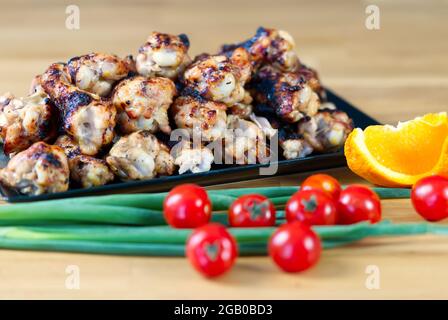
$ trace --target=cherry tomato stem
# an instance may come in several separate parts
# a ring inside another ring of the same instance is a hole
[[[223,225],[215,223],[211,223],[194,230],[187,241],[186,253],[189,260],[196,270],[207,277],[215,277],[223,274],[231,269],[235,261],[238,254],[237,244],[234,238],[226,229]]]
[[[285,211],[286,218],[288,222],[299,221],[312,225],[332,225],[336,223],[337,213],[336,205],[332,198],[326,193],[317,189],[310,189],[306,190],[301,190],[294,194],[286,204]]]
[[[234,201],[230,207],[228,212],[229,224],[233,227],[263,227],[275,225],[276,215],[276,211],[274,205],[267,197],[256,194],[248,194],[240,197]]]

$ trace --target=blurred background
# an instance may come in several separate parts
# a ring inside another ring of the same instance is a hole
[[[120,55],[135,54],[152,30],[170,33],[186,33],[190,38],[192,55],[204,52],[215,52],[221,44],[240,41],[251,37],[259,26],[283,29],[291,33],[295,39],[299,56],[303,62],[317,68],[324,84],[379,120],[388,123],[409,119],[424,112],[448,110],[448,0],[410,0],[366,1],[352,0],[334,1],[262,0],[252,1],[230,0],[222,1],[192,0],[68,1],[23,1],[1,1],[0,22],[0,93],[9,91],[19,96],[26,95],[33,75],[43,72],[51,62],[65,61],[74,56],[96,51],[114,53]],[[72,30],[65,26],[69,13],[65,13],[68,5],[78,5],[80,12],[80,28]],[[369,15],[365,9],[372,4],[379,8],[379,30],[370,30],[365,26]]]

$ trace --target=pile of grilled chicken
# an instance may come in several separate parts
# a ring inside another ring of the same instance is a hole
[[[268,141],[276,136],[284,157],[288,159],[304,157],[312,153],[331,152],[341,147],[352,128],[352,120],[326,100],[325,92],[315,71],[302,64],[296,54],[292,37],[287,32],[271,29],[259,28],[252,38],[241,43],[223,46],[217,54],[202,54],[193,59],[188,56],[189,42],[187,35],[173,35],[153,32],[139,49],[137,56],[121,58],[111,54],[93,53],[71,59],[66,63],[51,64],[46,71],[33,79],[29,96],[19,99],[8,93],[0,97],[0,134],[5,154],[11,157],[8,165],[0,171],[0,182],[25,194],[38,194],[65,191],[71,186],[84,188],[103,185],[116,180],[142,180],[177,173],[209,171],[213,162],[241,164],[268,161],[270,153]],[[175,129],[183,129],[193,140],[182,139],[177,143],[161,141]],[[222,141],[224,146],[220,155],[213,154],[212,149]],[[193,143],[196,132],[200,133],[199,143]]]

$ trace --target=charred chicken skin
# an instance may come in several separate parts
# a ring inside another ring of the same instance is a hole
[[[4,153],[8,155],[12,155],[26,149],[34,143],[40,141],[49,141],[55,137],[58,117],[56,111],[49,98],[43,91],[39,91],[24,98],[16,98],[11,94],[6,94],[0,97],[0,139],[2,140]]]
[[[140,130],[147,130],[151,132],[155,132],[160,130],[168,135],[171,131],[167,111],[171,104],[176,93],[176,89],[175,85],[170,79],[166,78],[157,77],[149,79],[141,76],[126,79],[119,83],[115,88],[112,97],[112,101],[118,112],[117,123],[120,130],[124,133],[131,133]]]
[[[46,144],[45,142],[37,142],[25,150],[20,152],[13,157],[11,159],[6,167],[0,170],[0,181],[5,185],[18,191],[23,194],[36,195],[47,193],[62,192],[67,190],[69,186],[69,167],[66,155],[60,147]]]
[[[191,59],[188,55],[189,41],[188,37],[184,34],[176,36],[157,32],[153,32],[148,38],[145,44],[139,48],[139,52],[136,58],[136,67],[139,74],[146,77],[150,77],[159,76],[174,79],[184,70],[187,65],[191,63]]]
[[[71,84],[70,77],[65,64],[58,63],[50,66],[47,70],[40,78],[40,84],[60,111],[62,126],[66,133],[73,137],[79,146],[82,153],[88,155],[96,155],[102,147],[109,144],[112,141],[114,134],[116,111],[115,107],[110,102],[103,100],[98,96],[82,90]]]
[[[302,64],[297,70],[293,72],[295,74],[300,77],[304,77],[303,78],[307,84],[319,97],[321,101],[322,102],[326,101],[326,95],[325,90],[321,83],[319,76],[316,70]]]
[[[200,95],[206,99],[226,104],[228,107],[244,100],[246,96],[246,92],[244,86],[250,78],[251,72],[251,67],[246,49],[239,48],[229,57],[222,55],[203,55],[198,57],[185,71],[182,78],[182,82],[188,90],[197,91]]]
[[[89,156],[83,155],[79,147],[71,137],[67,135],[62,135],[56,140],[55,144],[63,149],[67,157],[70,170],[70,177],[74,182],[84,188],[98,186],[106,184],[114,180],[114,174],[107,165],[106,161]]]
[[[222,47],[221,52],[226,53],[231,52],[239,48],[244,48],[249,52],[251,62],[255,69],[257,69],[261,66],[270,64],[281,71],[294,71],[301,65],[295,50],[295,44],[291,35],[285,31],[260,27],[252,38],[237,44],[225,45]]]
[[[318,94],[311,88],[310,83],[305,76],[298,72],[286,72],[282,73],[278,71],[270,66],[267,66],[260,69],[255,75],[251,84],[251,88],[254,99],[257,103],[269,106],[275,113],[279,117],[285,121],[292,123],[298,121],[306,116],[312,116],[316,114],[320,105],[320,100]]]
[[[180,96],[175,101],[171,108],[174,120],[178,128],[185,129],[188,131],[189,137],[191,139],[196,136],[200,135],[201,141],[208,142],[214,141],[223,137],[226,129],[226,123],[227,119],[226,110],[226,105],[216,102],[206,100],[199,96]]]
[[[127,61],[114,55],[99,53],[93,53],[76,57],[69,60],[67,67],[72,83],[82,90],[104,97],[108,96],[112,89],[114,83],[124,78],[129,74],[131,67]]]
[[[120,138],[111,149],[106,159],[107,162],[115,174],[122,180],[138,180],[151,179],[157,176],[173,174],[175,169],[174,158],[170,155],[168,147],[162,143],[153,135],[148,131],[138,131]]]

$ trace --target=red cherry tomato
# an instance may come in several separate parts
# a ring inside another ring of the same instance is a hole
[[[307,225],[297,221],[296,222],[285,224],[278,228],[270,238],[268,246],[269,254],[276,264],[282,269],[287,272],[298,272],[303,271],[311,267],[317,263],[320,257],[322,249],[320,240],[316,233]]]
[[[208,223],[211,217],[212,205],[204,188],[194,184],[183,184],[172,189],[164,200],[163,206],[164,216],[168,224],[176,228],[193,228],[201,226]]]
[[[440,176],[429,176],[418,181],[414,186],[411,193],[412,202],[415,209],[423,218],[429,221],[438,221],[448,217],[448,178]]]
[[[328,193],[333,200],[336,201],[338,200],[341,190],[341,186],[337,180],[331,176],[326,174],[316,174],[310,176],[302,183],[301,190],[318,189]]]
[[[381,204],[380,199],[376,193],[368,187],[360,185],[351,185],[341,192],[338,204],[338,224],[351,224],[363,221],[370,221],[371,223],[375,223],[381,220]]]
[[[317,189],[312,189],[308,190],[301,190],[294,194],[287,202],[285,208],[285,214],[288,222],[299,221],[312,225],[332,225],[336,223],[337,209],[335,202],[330,197],[327,193]]]
[[[232,235],[228,232],[224,226],[216,223],[212,223],[195,229],[187,241],[186,253],[189,260],[196,270],[208,277],[216,277],[228,271],[233,265],[238,254],[238,251],[236,242]]]
[[[256,194],[251,194],[242,196],[235,200],[230,207],[228,212],[229,222],[232,227],[256,227],[271,226],[275,225],[276,213],[275,207],[267,197]]]

